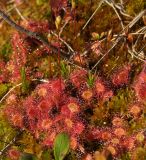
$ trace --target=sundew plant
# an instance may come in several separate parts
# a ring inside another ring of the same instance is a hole
[[[0,159],[3,160],[146,160],[146,8],[146,2],[143,0],[28,0],[0,0]]]

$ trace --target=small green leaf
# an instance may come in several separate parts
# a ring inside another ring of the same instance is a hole
[[[0,98],[7,92],[8,88],[6,84],[0,84]]]
[[[9,42],[6,42],[3,46],[1,51],[0,54],[0,56],[1,54],[3,58],[7,61],[9,60],[9,57],[12,52],[11,50],[11,46]]]
[[[68,152],[69,148],[69,138],[68,134],[64,133],[59,133],[61,134],[58,134],[55,140],[54,145],[54,152],[55,160],[63,160],[64,158]]]
[[[40,6],[41,5],[42,5],[47,1],[45,0],[36,0],[36,4]]]
[[[94,75],[89,72],[88,74],[87,83],[89,86],[90,87],[92,87],[94,85],[95,77]]]
[[[69,69],[67,65],[63,62],[61,62],[61,73],[63,77],[67,77],[67,76],[69,73]]]
[[[99,40],[100,39],[100,35],[98,33],[94,32],[92,34],[92,40]]]
[[[36,156],[32,155],[34,154],[27,153],[23,153],[20,158],[20,160],[37,160]]]
[[[42,152],[42,157],[41,155],[42,160],[52,160],[51,151],[49,148],[48,150],[46,150]]]

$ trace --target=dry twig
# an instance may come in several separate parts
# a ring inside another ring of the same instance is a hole
[[[93,13],[90,17],[82,28],[80,32],[79,32],[75,38],[75,39],[80,36],[81,33],[86,27],[94,16],[101,6],[103,4],[104,0],[101,0],[97,7]]]
[[[64,40],[59,36],[59,39],[62,43],[64,43],[67,47],[72,53],[73,54],[75,54],[75,52],[71,46]],[[57,37],[58,37],[58,36],[55,32],[51,31],[51,33]]]
[[[1,104],[3,100],[16,88],[22,85],[22,83],[20,83],[14,86],[1,98],[0,102]],[[39,81],[44,83],[48,83],[48,80],[42,79],[33,79],[30,81]]]
[[[16,11],[20,17],[23,21],[28,21],[26,19],[21,13],[16,5],[14,5],[14,7]]]
[[[20,131],[7,145],[1,150],[0,151],[0,156],[2,156],[2,155],[11,145],[15,143],[18,137],[22,132],[23,131]],[[3,160],[2,158],[1,160]]]
[[[129,24],[125,27],[124,28],[121,32],[117,37],[115,40],[115,42],[111,48],[103,55],[93,67],[91,70],[92,72],[94,68],[95,70],[96,67],[104,58],[114,47],[115,49],[115,47],[120,41],[123,36],[119,36],[122,35],[124,35],[125,30],[128,28],[132,28],[140,18],[144,15],[145,11],[146,10],[144,10],[140,12]],[[130,51],[129,53],[132,55],[134,53]],[[134,57],[139,58],[137,56]],[[141,60],[145,62],[143,59]]]
[[[120,16],[116,8],[115,9],[115,4],[112,2],[107,1],[109,0],[104,0],[104,2],[108,4],[108,5],[112,7],[120,21],[122,28],[123,29],[124,29],[124,25]]]

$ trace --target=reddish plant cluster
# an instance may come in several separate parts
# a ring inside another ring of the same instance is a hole
[[[92,87],[89,87],[87,80],[87,71],[79,69],[73,71],[70,75],[69,79],[65,81],[62,78],[49,80],[47,83],[37,85],[33,93],[24,100],[19,100],[15,94],[11,94],[6,100],[7,106],[5,110],[6,116],[9,117],[10,122],[16,127],[29,130],[35,137],[35,138],[40,140],[40,141],[43,146],[52,147],[55,138],[57,134],[61,132],[67,132],[70,136],[70,144],[71,148],[75,150],[78,148],[82,150],[81,146],[85,147],[81,140],[87,139],[92,142],[92,141],[101,142],[104,146],[103,148],[108,149],[115,158],[125,152],[131,152],[138,146],[143,144],[146,137],[144,131],[136,132],[129,134],[128,131],[127,120],[124,119],[117,115],[112,118],[111,123],[112,126],[102,127],[92,127],[85,119],[81,118],[87,108],[93,109],[100,101],[104,102],[113,96],[113,92],[106,81],[103,81],[101,77],[96,77]],[[135,119],[139,117],[143,109],[143,105],[139,103],[134,103],[129,105],[129,114],[133,116]],[[71,87],[67,88],[69,84]]]
[[[108,85],[107,82],[103,81],[102,79],[98,77],[95,82],[95,88],[94,86],[95,90],[94,88],[96,96],[96,97],[101,100],[104,101],[110,100],[108,99],[110,98],[115,94],[113,92]]]
[[[136,102],[134,104],[133,102],[130,106],[129,104],[129,109],[128,109],[130,114],[132,115],[134,119],[136,119],[140,118],[140,117],[142,114],[144,110],[144,105],[140,103]]]
[[[96,77],[92,87],[89,86],[87,82],[87,78],[88,76],[87,71],[79,69],[77,69],[73,71],[70,76],[70,80],[73,85],[74,86],[76,87],[79,97],[83,99],[85,102],[85,104],[90,105],[88,104],[92,105],[92,100],[95,99],[99,101],[105,102],[106,101],[114,95],[113,91],[111,89],[106,81],[105,81],[100,77]]]
[[[7,76],[6,63],[4,61],[0,60],[0,85],[3,81],[4,83],[7,79],[7,77],[6,74]]]
[[[136,80],[135,80],[133,88],[134,88],[136,95],[139,101],[145,102],[146,100],[146,66],[144,66],[143,69],[139,75],[138,75]]]
[[[0,71],[1,73],[0,78],[0,82],[6,82],[17,83],[21,82],[21,69],[26,66],[26,73],[27,79],[32,78],[42,78],[44,74],[40,70],[39,72],[40,65],[38,62],[40,56],[49,55],[51,52],[52,54],[51,49],[43,45],[42,44],[42,43],[34,38],[31,38],[23,34],[16,32],[14,32],[12,36],[11,44],[12,46],[13,52],[10,56],[9,59],[10,60],[6,63],[2,61],[0,63]],[[41,35],[46,34],[46,33],[49,34],[51,29],[48,22],[46,21],[44,22],[31,21],[27,22],[22,22],[22,25],[29,30],[33,32],[35,32]],[[61,43],[59,43],[56,37],[54,40],[50,42],[53,46],[60,48],[61,47]],[[38,72],[34,72],[34,68],[38,68]],[[36,48],[37,46],[37,50]]]
[[[97,58],[98,57],[101,55],[101,45],[99,41],[95,41],[91,46],[92,53],[93,52],[94,52]]]
[[[131,68],[131,66],[130,65],[126,65],[122,67],[117,69],[117,71],[115,71],[115,72],[112,76],[112,82],[116,87],[119,86],[125,85],[128,84],[129,80],[129,75]]]
[[[102,143],[104,143],[104,148],[108,150],[109,150],[113,157],[117,158],[118,157],[123,153],[128,152],[130,152],[129,153],[134,151],[136,147],[138,147],[142,145],[144,145],[146,138],[144,129],[143,131],[136,132],[132,134],[129,135],[128,130],[125,125],[124,123],[125,123],[123,119],[119,117],[114,117],[112,121],[112,127],[102,128],[92,128],[87,136],[88,138],[89,139],[93,141],[99,141]]]
[[[18,160],[20,157],[20,152],[17,150],[13,148],[10,148],[8,151],[8,157],[12,160]]]
[[[67,133],[70,138],[70,148],[84,154],[84,160],[88,160],[97,159],[93,155],[94,150],[108,150],[115,159],[125,153],[132,153],[138,147],[146,146],[146,134],[144,129],[138,130],[136,127],[137,120],[144,119],[144,111],[146,99],[146,65],[143,69],[134,82],[133,86],[137,99],[136,101],[128,102],[130,98],[123,97],[122,93],[131,80],[130,77],[132,65],[126,63],[122,66],[118,67],[110,77],[106,76],[105,70],[114,68],[114,65],[104,64],[109,59],[113,56],[108,54],[112,49],[116,49],[121,41],[110,49],[108,49],[114,41],[114,35],[110,35],[111,30],[107,34],[102,33],[101,36],[93,32],[92,35],[94,43],[87,42],[90,45],[84,54],[80,54],[84,49],[83,45],[86,44],[84,34],[80,35],[91,19],[89,19],[81,31],[79,27],[83,26],[84,21],[81,17],[85,17],[84,13],[79,16],[75,9],[77,4],[74,0],[70,1],[66,0],[50,0],[51,13],[53,18],[54,24],[49,25],[48,21],[41,22],[37,21],[21,22],[21,24],[32,37],[30,37],[22,33],[14,32],[11,43],[13,51],[9,58],[9,62],[0,61],[0,83],[18,83],[22,82],[22,87],[26,85],[22,81],[21,70],[25,69],[25,75],[28,83],[32,84],[28,94],[18,94],[19,90],[15,92],[11,92],[5,103],[4,114],[13,126],[21,130],[27,130],[34,136],[43,147],[52,147],[57,134],[63,132]],[[83,69],[72,69],[72,65],[70,75],[65,73],[66,79],[64,80],[60,74],[66,72],[66,66],[61,65],[60,53],[64,53],[69,52],[68,56],[72,56],[67,60],[72,61]],[[101,64],[100,76],[89,77],[87,69],[91,68],[92,72],[97,63],[100,62],[99,67]],[[8,151],[8,156],[13,160],[18,159],[20,153],[13,148]],[[52,47],[45,46],[43,43],[44,37],[47,37],[48,42]],[[104,159],[103,155],[97,152],[95,156],[102,157],[98,159]],[[16,4],[20,4],[22,0],[14,0]],[[47,83],[43,80],[44,77],[50,78]],[[87,36],[92,28],[92,27],[88,27]],[[32,35],[34,31],[40,39]],[[100,59],[98,58],[102,55],[102,51],[106,53]],[[57,53],[57,56],[52,56],[53,52]],[[52,74],[52,67],[54,69],[55,75]],[[52,30],[56,27],[57,30],[53,33]],[[71,39],[67,34],[73,34]],[[93,149],[95,143],[99,146]],[[121,89],[119,93],[116,98],[116,93]],[[82,35],[85,40],[82,42]],[[63,43],[67,46],[63,48]],[[103,70],[103,66],[108,68]],[[41,82],[45,82],[42,84],[36,84]],[[127,102],[126,107],[122,107]],[[87,149],[88,145],[93,145]],[[74,29],[70,31],[73,25]],[[70,46],[74,48],[71,51]],[[104,62],[103,58],[107,59]],[[77,34],[78,30],[81,32]],[[124,102],[120,103],[122,99]],[[72,23],[69,22],[73,19]],[[121,53],[118,54],[119,58]]]
[[[71,73],[70,78],[71,83],[77,88],[79,89],[81,86],[81,84],[82,86],[85,82],[86,84],[87,72],[86,70],[78,69],[80,70],[75,70]]]
[[[65,85],[63,81],[64,80],[60,81],[60,79],[55,79],[57,80],[51,80],[47,83],[38,85],[34,91],[33,95],[28,97],[23,101],[21,102],[22,108],[18,103],[16,108],[16,103],[17,102],[13,102],[13,96],[9,97],[8,106],[5,111],[6,114],[12,124],[16,127],[18,127],[22,129],[26,129],[27,128],[36,138],[41,140],[42,144],[45,146],[52,146],[54,140],[57,134],[64,131],[68,133],[70,135],[71,139],[71,147],[75,150],[78,146],[78,139],[82,134],[85,129],[85,125],[81,120],[78,115],[79,114],[81,110],[81,106],[79,105],[78,100],[74,97],[69,96],[64,93]]]

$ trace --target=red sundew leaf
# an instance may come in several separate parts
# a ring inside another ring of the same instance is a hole
[[[135,89],[136,95],[137,96],[139,100],[144,101],[146,101],[146,83],[144,83],[136,85],[134,89]]]
[[[50,84],[48,83],[44,83],[46,84],[41,84],[36,87],[35,92],[35,94],[36,92],[38,96],[41,97],[45,97],[51,94],[52,96],[52,91],[50,87]]]
[[[76,150],[78,146],[78,141],[76,137],[71,136],[70,139],[70,148],[74,150]]]
[[[39,111],[45,112],[49,112],[52,108],[54,104],[54,102],[50,99],[46,100],[43,100],[39,103],[38,108],[41,110]]]
[[[14,62],[15,62],[17,66],[21,66],[25,65],[27,57],[28,51],[29,53],[28,49],[29,47],[24,39],[18,32],[15,32],[13,35],[11,43],[12,43],[13,52],[15,53],[12,54],[12,58]]]
[[[81,95],[82,98],[87,101],[90,101],[93,96],[93,91],[89,89],[88,89],[84,91],[83,91]]]
[[[50,0],[50,5],[53,12],[56,17],[59,13],[60,11],[60,10],[67,7],[67,2],[68,4],[67,0]]]
[[[115,116],[114,118],[113,116],[112,122],[113,126],[118,127],[122,127],[124,125],[124,121],[121,117]]]
[[[77,99],[71,97],[69,98],[67,103],[61,107],[61,114],[67,117],[72,117],[80,112],[80,107],[77,102]]]
[[[29,108],[28,108],[26,112],[29,119],[39,118],[39,109],[35,107],[31,107]]]
[[[85,83],[86,83],[87,79],[87,72],[84,70],[78,69],[76,70],[75,70],[71,73],[70,78],[71,81],[75,87],[80,88],[81,85]]]
[[[43,142],[42,141],[43,146],[53,147],[51,146],[53,146],[53,142],[54,142],[56,136],[56,132],[51,132],[51,133],[46,135]]]
[[[98,81],[96,81],[95,84],[96,89],[96,93],[101,94],[99,93],[104,93],[105,91],[105,86],[102,82]]]
[[[107,101],[112,97],[113,97],[114,94],[112,90],[105,92],[102,98],[103,101]]]
[[[64,81],[60,79],[55,79],[57,80],[51,81],[50,86],[52,90],[53,94],[54,92],[54,97],[55,95],[58,96],[61,94],[59,93],[63,93],[62,92],[65,88],[65,86]]]
[[[101,55],[101,51],[100,46],[101,45],[99,41],[96,41],[96,42],[92,44],[91,49],[97,56],[100,56]]]
[[[18,160],[20,156],[20,152],[18,150],[14,149],[9,149],[8,152],[8,156],[13,160]]]
[[[68,105],[65,105],[61,107],[61,114],[66,117],[70,117],[71,116],[71,112],[67,106]]]
[[[133,136],[129,136],[131,137],[124,137],[120,143],[122,147],[128,150],[129,151],[131,151],[135,148],[136,144],[136,138]]]
[[[112,137],[112,133],[108,130],[103,131],[105,130],[101,131],[101,139],[104,141],[110,140]]]
[[[146,82],[146,74],[143,70],[138,77],[138,81],[141,83],[142,83]]]
[[[116,127],[118,128],[115,128],[113,132],[115,135],[116,136],[119,138],[123,137],[123,136],[127,135],[126,130],[125,129],[121,127]]]
[[[101,130],[97,128],[93,128],[89,130],[87,136],[88,139],[91,140],[100,139],[101,137]]]
[[[30,131],[34,133],[37,129],[37,124],[35,120],[36,119],[32,119],[28,120],[27,118],[27,122],[29,126],[28,125],[29,131]]]
[[[139,104],[135,104],[137,103],[133,104],[129,107],[129,113],[135,117],[137,117],[141,114],[142,108],[143,107]]]
[[[109,99],[112,95],[113,92],[110,90],[109,89],[108,85],[107,87],[107,82],[103,81],[102,79],[98,77],[94,84],[94,91],[96,95],[97,98],[102,100],[105,101]]]
[[[79,135],[84,131],[85,127],[83,123],[82,122],[78,122],[74,124],[73,130],[73,134],[75,134]]]
[[[134,90],[135,90],[136,95],[138,99],[138,100],[142,101],[146,101],[146,68],[144,65],[144,67],[140,74],[137,76],[133,85]]]
[[[14,70],[12,72],[10,79],[11,82],[17,82],[17,83],[21,81],[21,77],[20,68],[16,66],[14,66]]]
[[[23,116],[19,113],[15,113],[17,114],[13,114],[13,115],[10,120],[11,120],[12,124],[17,127],[23,128],[24,124],[23,126]]]
[[[39,123],[41,123],[39,127],[38,125],[39,130],[40,128],[44,130],[49,130],[52,124],[52,123],[51,119],[44,119]]]
[[[5,62],[1,60],[0,61],[0,70],[4,68],[5,66]]]
[[[64,122],[68,130],[72,129],[73,125],[73,121],[69,118],[67,118],[63,121],[66,121]]]
[[[127,66],[125,66],[119,69],[117,69],[117,71],[113,74],[112,79],[112,83],[116,86],[120,86],[128,83],[129,79],[129,75],[131,68],[128,64]]]
[[[85,155],[85,157],[81,160],[93,160],[93,158],[91,154],[89,154]],[[101,158],[102,160],[102,157]],[[103,157],[103,159],[104,159],[104,158]]]
[[[42,22],[38,21],[29,21],[26,25],[27,29],[28,29],[33,32],[42,33],[49,33],[51,28],[51,27],[47,21]]]

